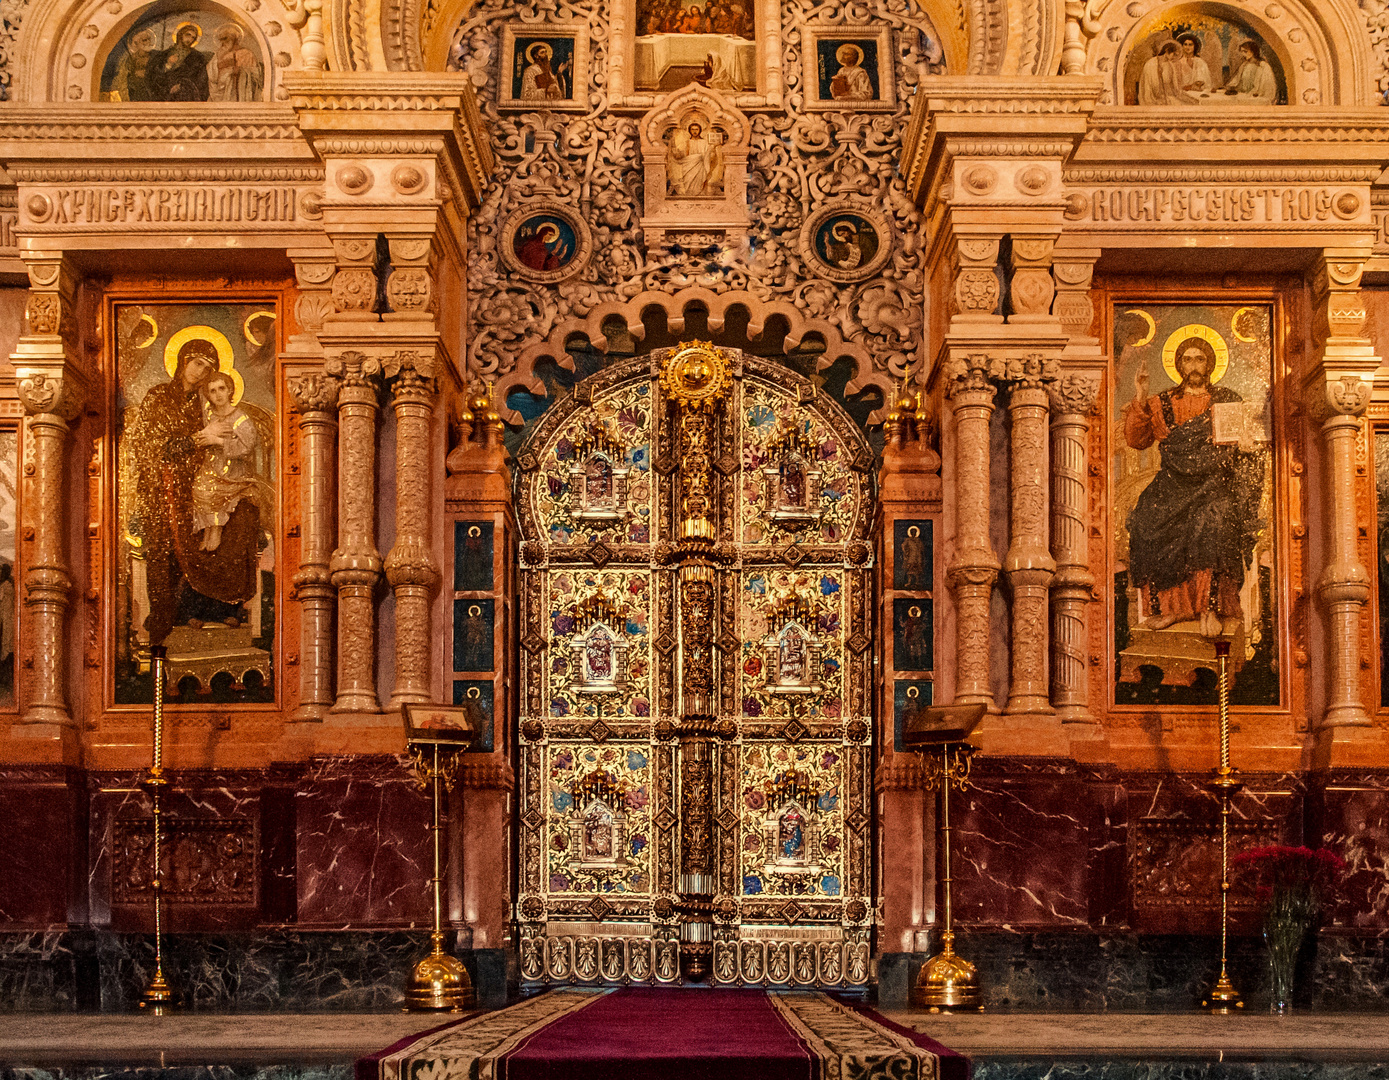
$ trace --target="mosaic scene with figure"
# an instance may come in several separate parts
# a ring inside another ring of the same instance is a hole
[[[1265,305],[1143,305],[1116,307],[1114,314],[1115,382],[1114,415],[1124,440],[1115,449],[1111,476],[1115,513],[1115,701],[1121,704],[1214,704],[1216,689],[1209,642],[1220,637],[1232,641],[1233,700],[1241,704],[1279,704],[1280,647],[1277,632],[1279,575],[1273,473],[1272,309]]]
[[[1246,23],[1199,11],[1185,12],[1150,25],[1147,35],[1130,51],[1126,67],[1125,90],[1127,103],[1151,106],[1252,107],[1288,104],[1287,84],[1280,59],[1272,45]]]
[[[172,14],[154,15],[137,20],[110,52],[102,75],[102,95],[105,100],[135,102],[245,102],[265,100],[266,67],[257,37],[228,12],[217,9],[191,9]]]
[[[116,407],[121,418],[116,496],[123,541],[116,569],[115,644],[121,663],[116,672],[115,698],[118,703],[147,702],[150,690],[149,647],[162,644],[169,653],[169,691],[182,703],[274,701],[276,523],[278,518],[276,373],[273,357],[275,312],[261,303],[124,304],[114,307],[118,377]]]

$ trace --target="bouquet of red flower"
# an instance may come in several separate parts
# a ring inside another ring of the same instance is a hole
[[[1345,863],[1338,855],[1327,849],[1273,845],[1243,851],[1232,858],[1232,865],[1249,867],[1258,882],[1260,898],[1266,901],[1264,937],[1268,945],[1272,986],[1271,1012],[1285,1014],[1291,1005],[1293,977],[1298,953],[1305,935],[1314,925],[1321,912],[1323,900],[1333,890]]]

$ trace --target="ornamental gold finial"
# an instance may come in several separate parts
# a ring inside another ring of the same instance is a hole
[[[731,381],[731,371],[727,358],[710,342],[694,341],[680,347],[669,357],[662,371],[661,379],[668,398],[684,408],[707,411],[726,395]]]

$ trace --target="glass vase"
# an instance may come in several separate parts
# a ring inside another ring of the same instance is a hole
[[[1277,1015],[1286,1015],[1292,1010],[1295,970],[1305,930],[1301,924],[1277,924],[1266,928],[1264,936],[1268,947],[1271,992],[1270,1001],[1270,1013]]]

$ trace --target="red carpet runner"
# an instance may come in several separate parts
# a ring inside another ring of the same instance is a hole
[[[627,988],[614,991],[558,990],[493,1013],[478,1013],[408,1039],[357,1063],[358,1080],[779,1080],[968,1080],[969,1060],[930,1039],[891,1022],[867,1007],[847,1005],[819,992],[768,994],[758,990]]]

